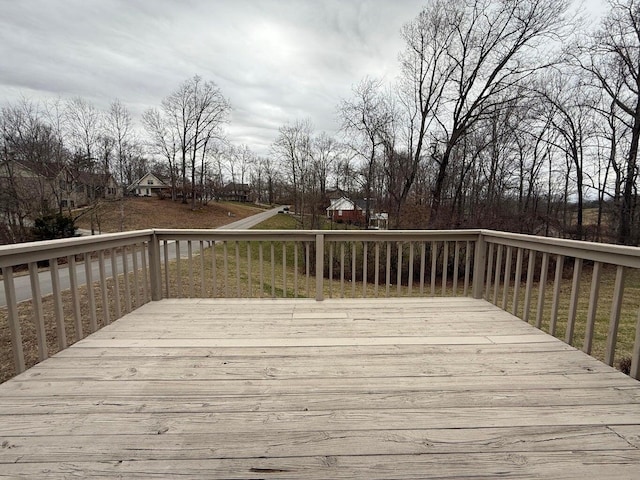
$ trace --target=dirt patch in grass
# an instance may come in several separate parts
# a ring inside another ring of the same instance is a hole
[[[96,208],[96,220],[93,225],[102,232],[106,233],[154,228],[174,228],[203,229],[216,228],[261,212],[264,209],[248,204],[225,202],[213,202],[196,210],[192,210],[190,205],[165,199],[153,198],[140,198],[132,197],[113,202],[103,203]],[[90,215],[86,214],[77,219],[76,226],[87,230],[91,228]]]

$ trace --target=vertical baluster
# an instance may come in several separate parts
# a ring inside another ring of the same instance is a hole
[[[52,292],[54,303],[54,311],[58,341],[58,347],[60,351],[67,347],[66,334],[66,330],[64,320],[63,304],[61,294],[58,264],[58,258],[49,259],[51,281],[52,285]]]
[[[204,252],[204,242],[201,240],[199,243],[199,247],[200,269],[200,283],[201,281],[200,290],[200,297],[205,299],[207,290],[206,285],[205,267]]]
[[[340,297],[344,299],[344,269],[345,261],[344,242],[341,242],[340,247]]]
[[[435,296],[436,281],[437,259],[437,253],[438,247],[436,242],[432,242],[431,255],[431,297]]]
[[[502,305],[502,309],[506,311],[508,303],[508,293],[510,285],[511,273],[511,267],[512,261],[513,249],[510,245],[509,247],[507,247],[505,263],[505,271],[503,285]]]
[[[630,376],[636,380],[640,380],[640,309],[637,315],[635,340],[633,346],[632,359],[630,371]]]
[[[239,298],[241,297],[240,266],[240,261],[239,242],[234,240],[235,252],[236,275],[236,297]]]
[[[149,243],[144,243],[144,241],[141,245],[141,260],[142,268],[141,272],[142,276],[142,287],[143,303],[147,302],[149,298],[148,287],[149,278],[147,264],[147,256],[149,249]]]
[[[575,258],[571,295],[567,326],[565,338],[565,342],[570,345],[572,344],[575,326],[576,317],[579,298],[580,280],[581,277],[583,260],[580,258]]]
[[[177,282],[177,294],[176,298],[182,298],[183,294],[182,287],[182,280],[181,263],[180,242],[179,240],[175,240],[176,271],[177,277],[176,276]]]
[[[283,291],[283,298],[287,298],[287,280],[286,269],[287,263],[286,259],[287,255],[286,248],[286,243],[284,240],[282,243],[282,269],[283,273],[282,275],[283,281],[282,279]]]
[[[298,242],[293,242],[294,264],[294,286],[293,297],[296,298],[298,297]]]
[[[352,245],[351,252],[352,250],[351,261],[351,272],[352,292],[351,297],[355,299],[356,293],[356,242],[354,241],[350,244]]]
[[[211,246],[212,266],[212,295],[214,298],[218,297],[218,290],[217,267],[217,242],[213,241]]]
[[[426,262],[426,242],[422,241],[421,243],[420,264],[420,295],[423,296],[424,294],[424,282]]]
[[[363,242],[363,272],[362,276],[363,290],[363,298],[368,296],[367,295],[367,283],[368,251],[368,242],[364,241],[366,242]]]
[[[443,250],[442,273],[442,296],[446,296],[446,289],[448,277],[448,268],[449,246],[449,242],[445,241],[443,244]]]
[[[111,273],[113,280],[114,284],[113,293],[115,312],[115,318],[117,319],[121,317],[122,315],[120,296],[119,277],[117,265],[117,255],[115,249],[110,249],[111,265]],[[167,282],[167,298],[168,296],[168,279]],[[167,264],[165,261],[165,265]]]
[[[466,244],[465,257],[465,273],[464,286],[463,295],[466,297],[468,293],[470,281],[471,263],[471,242],[467,240]]]
[[[275,299],[275,247],[274,242],[270,242],[270,246],[271,266],[271,297]]]
[[[264,294],[264,269],[263,262],[264,264],[263,243],[259,242],[259,283],[260,298],[263,298]]]
[[[8,311],[8,321],[14,360],[14,366],[17,373],[22,373],[25,369],[25,364],[21,332],[19,318],[17,308],[17,304],[13,272],[13,268],[10,266],[2,267],[3,280]]]
[[[391,269],[390,271],[391,261],[391,242],[387,240],[386,245],[387,245],[386,250],[386,297],[389,297],[390,293],[390,275]]]
[[[80,306],[78,293],[77,270],[75,256],[72,255],[68,257],[68,269],[70,281],[70,286],[72,299],[75,333],[75,338],[77,342],[83,338],[83,331],[80,313]]]
[[[602,266],[602,262],[595,262],[592,274],[592,279],[587,317],[583,347],[583,351],[588,354],[591,354],[595,325],[597,310],[599,292]]]
[[[248,298],[253,298],[253,290],[252,267],[252,242],[248,240],[246,241],[247,255],[247,266],[248,288]]]
[[[333,294],[333,273],[334,251],[334,242],[330,242],[329,245],[329,298],[332,298]]]
[[[105,267],[104,254],[104,250],[100,250],[98,253],[98,259],[99,271],[100,285],[102,308],[103,317],[104,325],[110,324],[110,312],[108,296],[106,276]]]
[[[453,292],[453,296],[456,297],[457,295],[458,280],[459,272],[460,248],[459,242],[456,240],[454,248],[454,259],[453,282],[453,286],[452,288]]]
[[[133,270],[134,284],[136,304],[136,307],[139,307],[141,305],[140,294],[139,276],[138,259],[137,244],[134,244],[131,246],[132,250],[132,256]]]
[[[414,267],[413,269],[414,253],[414,244],[411,240],[409,243],[409,258],[408,281],[408,293],[409,297],[412,293],[413,281],[413,273]]]
[[[612,366],[614,362],[615,352],[617,340],[618,329],[624,290],[624,286],[625,268],[622,266],[618,266],[616,272],[616,277],[614,286],[612,303],[611,307],[609,327],[608,331],[605,358],[605,363]]]
[[[557,323],[557,319],[559,304],[561,287],[563,266],[564,266],[564,256],[560,255],[556,255],[556,266],[554,282],[554,288],[552,304],[549,332],[551,335],[555,336]]]
[[[401,294],[402,280],[402,268],[403,246],[403,242],[397,242],[397,250],[398,254],[397,263],[397,294],[399,295]]]
[[[376,298],[378,298],[379,292],[379,278],[380,256],[380,247],[378,242],[376,240],[374,250],[375,248],[374,273],[374,294]]]
[[[523,321],[528,322],[530,314],[530,307],[532,291],[534,270],[535,266],[535,260],[537,252],[529,249],[529,257],[527,271],[527,276],[525,292],[525,296],[523,316]]]
[[[193,267],[193,248],[191,240],[187,240],[187,252],[188,274],[189,298],[194,298],[195,295],[194,290]]]
[[[543,314],[545,298],[545,289],[547,281],[547,276],[549,264],[549,255],[546,251],[543,254],[539,285],[539,290],[537,307],[536,320],[535,328],[541,329],[542,327]]]
[[[518,247],[516,258],[516,267],[514,283],[513,303],[512,312],[513,316],[518,316],[519,293],[520,289],[522,271],[523,257],[523,249]]]
[[[88,304],[89,314],[89,326],[92,333],[97,331],[97,322],[96,309],[93,285],[91,253],[85,253],[84,258],[84,265]]]
[[[229,270],[228,261],[228,245],[227,240],[223,240],[223,272],[224,292],[225,299],[230,297],[229,290],[229,275],[228,268]]]
[[[497,255],[495,271],[494,284],[493,301],[492,303],[497,306],[498,300],[499,291],[500,283],[500,277],[502,270],[503,245],[498,245],[497,251]]]
[[[490,242],[487,257],[486,283],[485,294],[485,299],[490,302],[491,297],[490,293],[491,291],[491,287],[493,274],[494,252],[494,244]]]
[[[170,282],[169,261],[168,242],[169,241],[165,240],[163,246],[164,265],[165,283],[165,292],[166,298],[170,298]]]
[[[48,351],[46,339],[46,334],[44,322],[44,317],[42,305],[42,300],[37,263],[31,261],[28,265],[31,289],[32,296],[33,318],[37,341],[38,357],[39,361],[45,360],[48,356]]]
[[[305,251],[306,285],[306,297],[310,299],[310,246],[309,242],[304,242]],[[332,265],[332,257],[330,263],[330,269]],[[331,247],[334,245],[330,243]],[[329,294],[331,295],[331,291]],[[331,283],[331,278],[330,281]]]

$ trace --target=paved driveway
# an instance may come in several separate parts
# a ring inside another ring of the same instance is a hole
[[[274,208],[217,228],[220,229],[232,229],[237,230],[244,229],[248,229],[277,214],[279,208]],[[25,275],[14,278],[17,302],[22,302],[31,298],[31,289],[29,275]],[[50,272],[46,270],[39,273],[39,278],[42,297],[52,293],[52,285]],[[69,270],[65,264],[59,267],[59,272],[60,286],[61,290],[70,289]],[[83,263],[76,267],[78,285],[85,285],[85,268]],[[99,267],[97,261],[92,261],[92,275],[93,279],[99,279]],[[4,286],[0,290],[0,307],[6,306],[6,298]],[[105,270],[107,277],[111,277],[111,261],[105,262]],[[118,271],[122,272],[122,255],[117,258],[117,267]],[[169,247],[169,256],[171,259],[175,258],[175,248]],[[132,269],[132,260],[130,255],[128,262],[128,266]],[[180,255],[186,255],[186,251]]]

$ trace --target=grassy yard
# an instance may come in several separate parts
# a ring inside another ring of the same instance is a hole
[[[188,228],[192,229],[215,228],[263,211],[263,209],[252,204],[225,202],[212,202],[200,209],[192,210],[190,205],[172,201],[167,199],[162,200],[158,198],[127,197],[119,201],[104,203],[97,207],[96,217],[98,221],[94,223],[94,227],[104,233],[156,228]],[[91,229],[90,216],[86,214],[79,217],[76,223],[76,227],[84,229]],[[75,211],[74,215],[79,215],[82,211]]]

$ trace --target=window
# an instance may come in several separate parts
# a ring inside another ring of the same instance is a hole
[[[78,184],[75,189],[76,193],[84,193],[85,190],[84,185],[80,184]]]
[[[150,195],[150,189],[147,188],[146,191],[146,195]]]
[[[67,200],[61,200],[60,203],[60,207],[62,208],[66,208],[68,204]]]
[[[341,210],[342,209],[338,210],[338,216],[342,216],[343,215],[343,211]]]
[[[152,179],[148,179],[150,180],[147,180],[147,184],[149,185],[153,185],[154,183]]]

